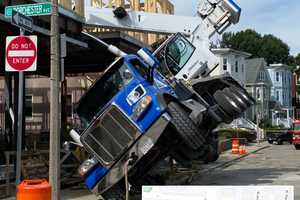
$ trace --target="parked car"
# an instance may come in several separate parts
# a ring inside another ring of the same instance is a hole
[[[288,131],[285,132],[275,133],[270,134],[268,137],[268,141],[270,144],[274,144],[275,143],[279,145],[283,144],[283,142],[289,142],[291,145],[293,140],[293,135]]]

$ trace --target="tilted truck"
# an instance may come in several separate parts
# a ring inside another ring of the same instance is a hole
[[[181,92],[177,94],[181,98],[181,102],[193,120],[205,134],[206,142],[208,145],[207,151],[202,159],[206,162],[215,161],[218,157],[218,144],[217,135],[211,134],[211,130],[215,128],[222,122],[229,123],[242,115],[247,108],[253,104],[254,100],[250,97],[245,89],[229,75],[214,76],[210,76],[219,65],[217,57],[210,50],[211,39],[214,35],[223,33],[230,25],[238,23],[242,9],[232,0],[199,0],[198,6],[198,10],[194,17],[190,17],[150,13],[127,10],[121,7],[115,9],[105,8],[98,8],[92,7],[90,1],[86,1],[85,12],[86,22],[89,27],[100,27],[111,28],[115,30],[137,31],[150,33],[173,34],[156,49],[153,54],[158,57],[161,63],[159,71],[167,78],[169,83],[175,88],[181,88]],[[203,105],[206,109],[203,113]],[[183,159],[190,160],[183,156]]]
[[[173,157],[176,161],[183,164],[190,160],[201,157],[207,153],[207,143],[217,144],[210,134],[211,129],[215,127],[221,122],[229,122],[241,115],[246,108],[253,102],[242,87],[229,76],[209,77],[208,62],[202,63],[197,62],[190,66],[191,60],[195,60],[195,53],[200,51],[185,37],[178,33],[166,41],[154,54],[161,58],[165,63],[160,63],[146,50],[139,52],[139,56],[119,54],[123,56],[109,68],[95,83],[81,100],[77,110],[78,114],[87,127],[80,137],[77,133],[72,133],[75,141],[80,145],[85,147],[94,157],[84,162],[80,168],[80,173],[84,178],[87,185],[95,194],[101,194],[107,199],[123,199],[125,193],[128,189],[128,184],[123,184],[128,177],[132,188],[139,187],[144,184],[154,184],[148,173],[158,162],[169,156]],[[174,76],[167,75],[160,69],[160,74],[155,68],[163,68]],[[180,73],[183,69],[188,70],[189,76],[183,73],[181,78]],[[106,82],[111,83],[108,79],[118,83],[105,85]],[[197,73],[190,73],[196,65]],[[131,60],[139,60],[137,65],[133,64]],[[225,16],[228,17],[228,9]],[[128,130],[133,132],[127,134]]]
[[[138,52],[139,56],[120,53],[121,57],[114,62],[88,90],[78,103],[77,113],[86,128],[80,135],[73,130],[70,135],[78,145],[84,147],[92,156],[79,167],[79,173],[83,178],[87,187],[96,195],[101,195],[106,199],[124,199],[129,190],[129,183],[132,191],[139,192],[142,185],[164,184],[161,180],[154,178],[149,172],[157,167],[158,163],[168,157],[175,159],[179,164],[186,165],[186,158],[193,159],[206,155],[206,129],[201,129],[195,123],[184,105],[184,99],[178,95],[189,94],[188,90],[180,84],[174,87],[170,85],[165,77],[158,71],[159,62],[147,49],[143,49]],[[186,101],[195,107],[193,112],[203,115],[209,111],[203,105],[207,104],[200,96],[197,101],[191,98]],[[112,47],[113,51],[120,52]]]
[[[190,149],[192,154],[200,154],[199,149],[204,149],[205,139],[200,135],[201,131],[195,124],[181,105],[174,90],[157,70],[159,63],[146,49],[142,49],[135,55],[128,55],[121,53],[122,57],[118,58],[88,90],[79,102],[76,110],[79,117],[86,127],[81,136],[73,130],[71,136],[79,146],[83,146],[93,157],[85,161],[79,168],[79,173],[83,177],[88,188],[97,195],[101,195],[106,199],[122,199],[128,190],[128,183],[137,190],[144,184],[157,184],[148,173],[152,169],[161,161],[168,157],[172,157],[180,162],[180,155],[188,152],[181,152],[185,149]],[[127,184],[124,185],[125,176]]]

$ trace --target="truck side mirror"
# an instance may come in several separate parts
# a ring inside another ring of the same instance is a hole
[[[152,56],[152,52],[149,49],[145,48],[140,49],[137,53],[151,68],[157,68],[159,66],[159,62],[157,58],[153,55]]]
[[[149,70],[148,77],[147,79],[151,82],[153,82],[154,70],[156,68],[158,68],[160,63],[159,63],[158,59],[154,56],[150,50],[146,48],[144,48],[140,49],[137,53],[144,61],[146,63],[149,65]]]

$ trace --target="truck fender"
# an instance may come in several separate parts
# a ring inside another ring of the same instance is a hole
[[[181,101],[181,105],[185,107],[185,109],[186,109],[190,110],[190,114],[189,117],[193,120],[195,124],[199,126],[202,122],[203,120],[203,116],[206,111],[207,113],[207,111],[206,107],[193,99],[188,99],[190,100]]]
[[[195,100],[194,99],[190,99],[182,101],[181,101],[169,94],[160,94],[156,96],[160,104],[161,109],[163,110],[167,109],[169,103],[171,102],[175,102],[181,106],[185,110],[190,114],[189,116],[197,126],[198,125],[202,122],[203,117],[203,113],[207,111],[207,109],[201,104]]]

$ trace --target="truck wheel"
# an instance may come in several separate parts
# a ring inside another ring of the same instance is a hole
[[[125,190],[121,188],[118,184],[117,184],[113,186],[101,195],[102,196],[104,200],[124,200],[126,199]]]
[[[237,87],[232,85],[232,86],[229,87],[232,92],[233,93],[240,97],[247,105],[249,107],[254,104],[254,102],[249,95],[250,94],[245,93],[242,89],[240,89]]]
[[[236,118],[240,116],[243,112],[241,109],[242,108],[239,108],[237,103],[223,91],[219,90],[217,91],[216,91],[214,95],[213,95],[216,101],[227,114],[234,118]]]
[[[174,102],[172,102],[168,104],[168,111],[172,118],[171,123],[172,126],[176,131],[180,139],[191,148],[195,150],[199,148],[204,144],[205,140],[201,132],[191,119],[190,119],[188,114],[185,112],[181,106]]]
[[[300,150],[300,145],[294,145],[296,150]]]
[[[248,107],[247,102],[241,98],[238,94],[231,90],[229,89],[231,88],[226,88],[222,90],[224,91],[224,93],[229,97],[234,100],[234,101],[241,110],[245,111]]]

